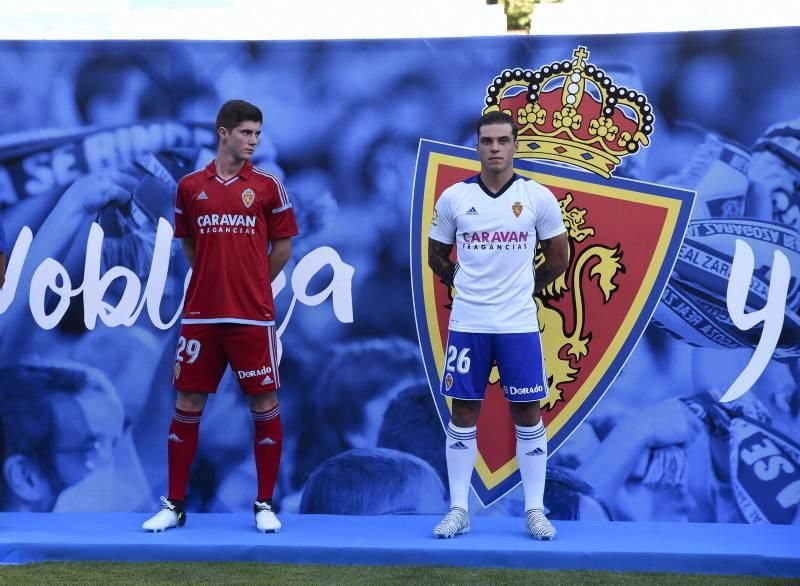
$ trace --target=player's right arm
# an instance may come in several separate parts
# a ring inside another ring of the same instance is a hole
[[[431,270],[448,286],[452,288],[456,270],[456,264],[450,260],[450,255],[453,248],[453,243],[448,244],[440,242],[429,237],[428,246],[428,263]]]
[[[195,249],[195,244],[193,239],[189,237],[190,238],[182,238],[181,241],[182,248],[186,257],[190,267],[193,268],[194,266],[196,252]]]
[[[428,250],[428,264],[432,271],[449,287],[453,287],[457,264],[450,259],[456,234],[456,225],[452,216],[448,191],[445,191],[436,204],[429,229]]]
[[[178,183],[175,204],[175,227],[174,236],[181,239],[181,245],[190,267],[193,269],[196,255],[196,250],[189,218],[189,209],[187,205],[188,200],[185,196],[186,192],[186,185],[184,179]]]

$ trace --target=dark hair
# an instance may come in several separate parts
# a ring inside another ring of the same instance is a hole
[[[383,397],[389,402],[409,381],[420,381],[424,379],[424,368],[418,346],[406,338],[392,336],[390,337],[357,339],[341,343],[328,350],[320,362],[324,365],[318,372],[310,399],[314,404],[312,411],[313,423],[303,426],[296,447],[295,467],[292,477],[293,486],[300,486],[316,466],[336,454],[353,447],[346,435],[363,429],[367,421],[366,406],[370,401]]]
[[[446,456],[442,446],[447,440],[427,382],[422,381],[411,383],[402,390],[389,404],[384,415],[377,442],[378,447],[394,449],[409,453],[427,462],[436,470],[446,487],[448,482]]]
[[[243,100],[229,100],[222,105],[217,115],[215,126],[216,132],[222,127],[230,131],[241,123],[247,121],[262,123],[263,119],[262,113],[260,109],[254,105]]]
[[[413,513],[417,512],[421,496],[437,489],[444,500],[444,487],[439,477],[429,464],[412,455],[395,450],[379,448],[353,449],[338,455],[324,462],[313,471],[305,487],[300,505],[300,513],[311,514],[371,515]]]
[[[89,388],[106,389],[112,384],[99,370],[72,362],[62,362],[53,364],[23,363],[0,366],[0,461],[11,454],[18,453],[29,454],[51,446],[55,420],[50,405],[52,396],[58,393],[76,395]]]
[[[484,114],[479,120],[476,126],[476,132],[478,137],[480,137],[481,128],[486,125],[505,124],[510,125],[514,139],[517,140],[517,128],[511,115],[501,111],[496,110]]]
[[[122,99],[125,90],[125,79],[130,75],[132,70],[142,71],[140,64],[132,55],[111,53],[94,55],[82,63],[75,74],[74,90],[77,108],[83,122],[90,123],[90,108],[91,102],[99,97],[103,97],[112,100]]]

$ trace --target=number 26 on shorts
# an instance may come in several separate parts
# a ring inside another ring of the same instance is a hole
[[[461,374],[465,374],[469,372],[471,361],[469,357],[470,348],[464,348],[459,352],[455,346],[451,345],[447,347],[447,354],[446,371],[453,372],[455,371]]]

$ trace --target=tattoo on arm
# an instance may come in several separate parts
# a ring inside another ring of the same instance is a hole
[[[429,239],[428,256],[428,263],[432,271],[447,285],[452,287],[457,265],[450,260],[450,254],[454,245],[440,242],[433,239]]]
[[[552,267],[547,266],[547,263],[543,263],[539,268],[535,269],[535,284],[534,293],[538,294],[558,277],[562,273],[556,273],[552,269]]]
[[[566,234],[563,234],[550,239],[540,241],[541,247],[541,251],[544,256],[544,262],[537,268],[535,268],[535,282],[534,295],[540,292],[566,271],[568,267],[569,255],[568,240]]]

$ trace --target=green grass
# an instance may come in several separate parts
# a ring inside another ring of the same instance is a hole
[[[787,583],[786,579],[775,578],[674,574],[628,573],[592,571],[554,571],[456,568],[450,567],[294,565],[238,562],[189,563],[50,562],[15,566],[0,566],[0,584],[162,584],[251,584],[260,583],[283,584],[403,584],[407,586],[419,584],[443,585],[480,584],[606,584],[610,583],[630,585],[667,584],[694,585]]]

